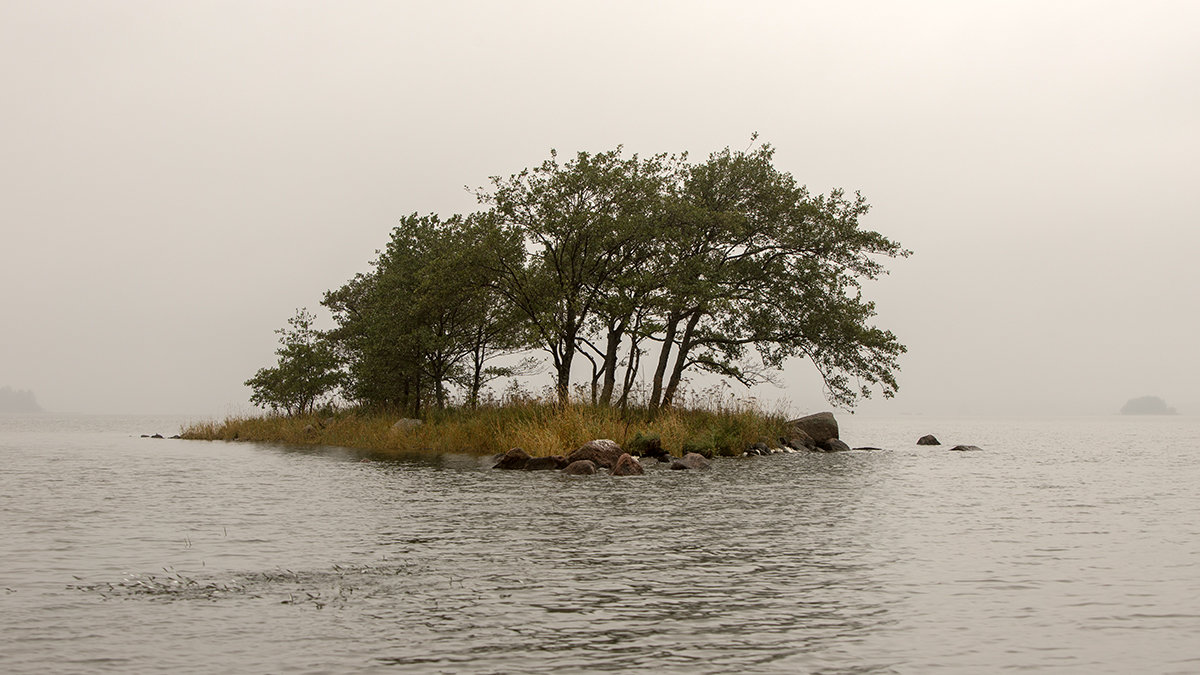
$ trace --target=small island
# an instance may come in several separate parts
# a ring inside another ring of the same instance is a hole
[[[1179,413],[1173,408],[1168,406],[1166,402],[1161,398],[1156,396],[1144,396],[1130,400],[1120,409],[1120,414],[1125,415],[1175,415]]]
[[[0,413],[36,413],[44,412],[37,402],[34,393],[28,390],[15,390],[10,387],[6,386],[0,389]]]
[[[745,151],[722,149],[697,162],[684,155],[626,155],[622,149],[549,159],[476,191],[482,210],[464,215],[412,214],[402,218],[370,268],[322,297],[328,320],[301,308],[279,331],[278,363],[259,370],[247,382],[252,403],[271,412],[265,417],[196,424],[183,430],[183,438],[268,441],[346,446],[389,454],[415,452],[496,455],[517,447],[532,458],[567,454],[596,439],[676,455],[739,455],[838,440],[835,432],[805,441],[784,414],[734,399],[730,386],[777,382],[785,365],[805,359],[820,373],[828,402],[846,410],[873,391],[892,397],[903,346],[892,332],[873,326],[874,308],[857,290],[886,272],[882,261],[910,255],[900,244],[858,224],[870,207],[860,195],[839,190],[816,196],[774,164],[774,150],[753,140]],[[540,392],[526,389],[531,376],[548,371],[549,381]],[[692,388],[701,373],[719,383],[709,388]]]

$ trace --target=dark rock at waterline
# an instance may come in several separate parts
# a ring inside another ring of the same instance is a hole
[[[552,470],[558,470],[566,467],[568,463],[565,457],[561,455],[553,455],[555,456],[537,457],[531,457],[522,468],[527,471]]]
[[[750,456],[763,456],[772,454],[771,450],[764,442],[757,442],[748,447],[745,452],[745,455]]]
[[[626,452],[620,456],[611,472],[612,476],[624,476],[643,475],[645,471],[639,462]]]
[[[669,457],[669,453],[662,447],[661,438],[658,434],[643,434],[639,432],[633,438],[628,441],[626,449],[632,456],[638,456],[652,458],[656,458],[663,462],[663,458]]]
[[[520,470],[524,469],[531,458],[531,456],[521,448],[513,448],[504,454],[493,468],[497,469],[512,470]]]
[[[156,433],[152,435],[151,434],[150,438],[157,439],[161,439],[165,438],[160,434]]]
[[[808,435],[815,443],[820,444],[831,439],[839,439],[839,431],[837,422],[832,413],[828,412],[823,412],[810,415],[789,421],[786,426],[790,435],[798,430]]]
[[[818,448],[816,441],[799,427],[794,427],[788,426],[784,436],[780,437],[779,441],[781,445],[797,450],[817,450]]]
[[[861,447],[856,447],[852,450],[859,451],[877,451],[882,450],[882,448],[870,446],[865,446]]]
[[[850,451],[851,449],[849,445],[837,438],[833,438],[820,443],[820,448],[826,452],[841,452]]]
[[[565,475],[588,475],[595,474],[597,470],[596,464],[589,460],[577,460],[569,464],[562,470]]]
[[[181,435],[174,435],[169,437],[171,439],[180,439],[182,438]]]
[[[608,439],[598,439],[587,442],[579,448],[571,452],[567,457],[569,464],[577,461],[586,460],[593,462],[598,467],[613,468],[618,460],[624,452],[616,442]]]
[[[923,436],[917,440],[916,444],[922,446],[932,446],[941,445],[940,441],[936,437],[931,434],[928,434]]]
[[[982,448],[974,445],[958,445],[948,449],[951,451],[982,451]]]
[[[688,453],[671,464],[669,468],[672,470],[688,470],[705,469],[710,467],[710,463],[708,459],[696,453]]]

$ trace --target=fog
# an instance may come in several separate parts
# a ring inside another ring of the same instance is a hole
[[[1199,412],[1196,298],[1200,283],[1196,158],[1200,156],[1200,58],[1195,41],[1200,5],[1188,2],[635,3],[483,2],[49,2],[8,0],[0,5],[0,83],[6,96],[0,135],[0,386],[34,390],[43,407],[53,411],[219,415],[249,410],[245,379],[274,360],[275,330],[300,306],[319,311],[321,294],[366,268],[400,216],[413,212],[450,214],[477,208],[467,189],[541,161],[549,152],[602,151],[620,144],[640,154],[747,147],[752,131],[777,148],[776,164],[819,193],[838,186],[862,191],[874,208],[863,222],[915,251],[865,291],[878,304],[878,323],[906,343],[897,398],[861,405],[864,414],[1109,414],[1136,395],[1156,394],[1187,415]],[[798,362],[754,396],[790,401],[796,411],[827,408],[811,366]]]

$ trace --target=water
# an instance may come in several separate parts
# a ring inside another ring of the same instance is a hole
[[[334,449],[142,439],[139,433],[175,433],[181,419],[8,416],[0,425],[0,672],[245,673],[652,671],[661,672],[962,673],[1012,669],[1080,673],[1192,673],[1200,671],[1200,420],[1186,417],[1005,420],[862,419],[842,417],[843,439],[885,451],[723,460],[704,473],[651,470],[637,478],[490,471],[468,456],[382,463]],[[946,442],[979,444],[984,452],[956,453],[912,444],[930,431]]]

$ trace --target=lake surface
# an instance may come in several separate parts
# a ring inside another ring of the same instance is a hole
[[[707,472],[671,472],[649,462],[647,476],[626,478],[490,471],[480,459],[456,456],[407,461],[371,461],[342,450],[138,438],[140,433],[176,433],[183,419],[43,416],[0,416],[0,673],[258,673],[654,671],[658,672],[959,673],[1022,670],[1080,673],[1200,673],[1200,419],[1192,417],[1023,419],[840,418],[844,440],[885,450],[720,460]],[[924,433],[985,449],[967,454],[913,444]]]

